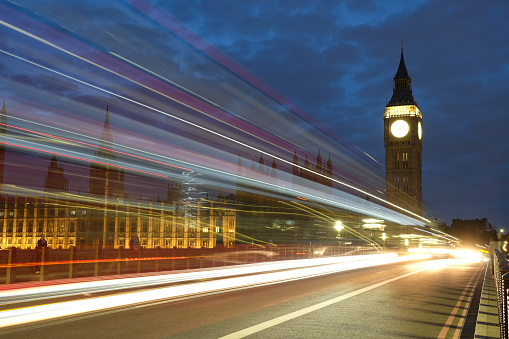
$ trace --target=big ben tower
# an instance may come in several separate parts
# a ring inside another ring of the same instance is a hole
[[[414,99],[411,86],[411,80],[405,65],[402,45],[400,63],[394,79],[394,85],[392,98],[386,106],[384,117],[384,140],[386,155],[386,200],[416,214],[422,215],[422,163],[421,159],[422,147],[422,115]]]

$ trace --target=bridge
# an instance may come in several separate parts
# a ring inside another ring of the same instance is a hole
[[[460,240],[446,233],[429,208],[412,205],[415,197],[401,193],[395,199],[386,199],[387,178],[382,165],[267,84],[164,13],[134,2],[118,9],[137,20],[139,30],[80,30],[80,24],[65,16],[53,16],[12,3],[0,5],[0,32],[8,38],[0,53],[7,66],[0,123],[1,200],[0,287],[0,334],[10,338],[30,336],[65,337],[202,337],[239,338],[248,336],[291,337],[346,337],[382,338],[491,336],[498,325],[482,315],[493,316],[493,311],[480,310],[481,293],[489,293],[493,274],[477,247],[469,252],[462,250]],[[155,32],[165,38],[146,39]],[[480,244],[485,253],[492,254],[486,244]]]

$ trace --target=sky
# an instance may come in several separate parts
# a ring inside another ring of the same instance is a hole
[[[67,29],[65,34],[88,46],[93,46],[107,54],[110,47],[151,64],[162,64],[159,69],[170,74],[194,73],[203,86],[218,79],[223,64],[193,56],[193,68],[189,68],[189,54],[178,38],[168,36],[153,23],[169,15],[203,39],[198,44],[208,43],[233,60],[343,139],[370,155],[383,169],[385,156],[383,142],[383,117],[385,106],[392,94],[393,78],[398,66],[403,41],[406,66],[412,79],[413,92],[423,114],[423,197],[426,208],[432,216],[450,225],[453,218],[465,219],[488,218],[494,227],[509,229],[508,212],[509,200],[505,194],[509,186],[506,173],[509,169],[509,116],[505,107],[509,84],[509,5],[501,0],[484,3],[476,1],[264,1],[208,0],[137,1],[72,1],[50,0],[41,4],[37,1],[17,1],[30,17],[37,15]],[[44,82],[45,93],[67,95],[84,105],[78,109],[88,118],[99,123],[87,125],[88,130],[100,130],[105,108],[93,109],[84,103],[95,96],[90,87],[83,89],[81,84],[70,85],[52,77]],[[0,58],[0,74],[11,82],[2,82],[0,88],[8,98],[20,97],[13,88],[13,78],[20,91],[27,86],[42,88],[38,69],[22,75],[25,66],[4,54]],[[10,51],[16,50],[42,60],[41,64],[86,73],[89,66],[61,57],[50,52],[43,58],[44,50],[32,49],[12,35],[2,34],[0,44]],[[87,75],[94,84],[109,83],[126,91],[135,90],[106,74]],[[146,2],[158,9],[145,21],[139,21],[137,11]],[[254,113],[248,118],[259,127],[278,117]],[[158,139],[157,131],[140,129],[139,133]],[[158,46],[174,46],[172,55],[164,54]],[[179,67],[166,66],[165,58],[171,58]],[[221,74],[222,79],[234,84],[231,74]],[[76,42],[68,42],[69,49],[81,50]],[[327,142],[316,143],[309,137],[313,150]],[[122,104],[123,109],[134,113],[135,108]],[[53,116],[41,105],[41,115]],[[54,39],[64,41],[64,37],[47,33]],[[291,138],[292,130],[287,135],[278,131],[280,137]],[[254,92],[243,92],[246,97],[256,97]],[[34,95],[30,100],[31,105],[41,98]],[[326,150],[339,158],[339,150]],[[127,44],[122,32],[133,39]],[[8,2],[2,2],[9,8],[19,10]],[[109,105],[121,104],[110,98]],[[132,113],[131,121],[141,121]],[[142,39],[152,43],[141,46]],[[205,93],[215,96],[212,88]],[[232,100],[230,96],[223,96],[224,101]],[[131,11],[117,10],[127,6]],[[141,55],[132,52],[139,47]],[[93,51],[85,51],[98,58]],[[138,91],[138,96],[149,95]]]
[[[506,194],[509,187],[507,175],[509,168],[509,117],[506,100],[509,88],[509,4],[505,1],[480,2],[476,1],[264,1],[181,1],[161,2],[165,8],[184,24],[299,105],[312,115],[325,122],[340,135],[384,164],[385,153],[383,145],[383,115],[386,102],[392,95],[393,78],[399,64],[401,43],[403,39],[406,66],[412,79],[414,97],[419,103],[423,118],[423,200],[438,219],[450,225],[453,218],[465,219],[488,218],[494,227],[509,229],[509,199]]]

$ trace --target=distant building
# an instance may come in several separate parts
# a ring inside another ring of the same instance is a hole
[[[237,174],[239,178],[237,182],[236,192],[237,216],[237,243],[312,244],[336,242],[337,231],[332,227],[331,215],[337,215],[341,213],[330,211],[316,203],[311,207],[295,202],[294,200],[304,203],[307,199],[296,197],[285,199],[275,196],[270,190],[264,191],[263,187],[251,187],[243,181],[243,177],[256,182],[267,183],[281,188],[304,187],[314,183],[319,183],[315,187],[327,191],[331,191],[332,181],[332,161],[329,156],[328,162],[323,162],[319,151],[315,165],[310,166],[307,154],[303,164],[299,165],[299,160],[296,151],[293,160],[291,179],[292,184],[288,187],[288,182],[280,179],[280,175],[286,175],[278,171],[275,159],[273,159],[270,170],[265,166],[263,156],[258,160],[258,167],[253,158],[249,167],[244,165],[240,154],[237,163]],[[342,215],[344,221],[350,216]]]
[[[320,150],[318,150],[318,154],[316,160],[315,165],[310,165],[307,155],[305,156],[305,160],[302,166],[304,169],[298,167],[299,162],[296,150],[293,159],[292,174],[294,175],[294,179],[298,177],[313,181],[327,186],[332,187],[333,183],[332,178],[333,169],[332,171],[332,161],[329,154],[328,159],[326,163],[322,161]]]
[[[473,219],[469,220],[453,219],[452,222],[450,232],[453,236],[460,238],[466,245],[485,244],[489,244],[490,239],[494,237],[496,238],[497,231],[492,227],[487,218],[483,218],[481,219]]]
[[[126,201],[122,203],[114,202],[108,206],[106,218],[102,215],[98,218],[90,202],[82,196],[48,194],[40,197],[15,196],[6,198],[0,205],[0,229],[3,235],[0,242],[1,250],[14,246],[22,249],[34,248],[41,234],[45,234],[49,248],[68,248],[74,246],[89,248],[100,246],[106,248],[128,247],[132,235],[138,236],[141,245],[147,248],[154,248],[158,246],[162,248],[212,248],[220,244],[228,247],[234,245],[236,229],[236,213],[229,202],[220,198],[216,201],[198,201],[194,204],[189,202],[166,202]]]
[[[53,155],[48,168],[48,172],[46,177],[44,186],[44,190],[48,192],[68,192],[68,185],[69,181],[64,175],[64,170],[62,165],[58,166],[58,161],[55,155]]]
[[[0,248],[5,249],[14,246],[22,249],[34,248],[41,234],[45,234],[49,248],[68,248],[73,245],[84,248],[100,246],[106,248],[129,247],[131,236],[138,236],[141,246],[149,248],[159,247],[164,248],[211,248],[220,244],[228,247],[234,245],[236,236],[236,212],[232,205],[233,199],[231,195],[224,197],[220,194],[216,202],[203,197],[191,198],[184,192],[182,183],[160,183],[168,187],[166,198],[158,201],[129,200],[124,190],[125,173],[115,166],[116,157],[109,122],[109,112],[107,108],[104,126],[98,149],[95,153],[96,161],[90,165],[88,195],[69,194],[69,181],[65,175],[63,166],[59,164],[55,155],[51,158],[44,184],[44,192],[36,196],[24,196],[17,194],[3,197],[0,201]],[[0,144],[0,178],[3,178],[3,171],[5,147]],[[6,122],[5,102],[1,111],[0,122]],[[5,126],[0,124],[0,138],[5,134]],[[189,186],[190,178],[183,178],[187,186]]]

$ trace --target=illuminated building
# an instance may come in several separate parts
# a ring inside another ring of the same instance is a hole
[[[98,246],[110,248],[129,247],[129,241],[132,235],[138,236],[143,247],[152,248],[159,246],[163,248],[211,248],[222,242],[226,246],[233,246],[235,240],[236,222],[236,214],[230,203],[220,196],[217,202],[204,200],[195,203],[179,202],[125,201],[121,203],[115,202],[108,206],[106,218],[95,220],[99,216],[93,213],[93,205],[86,197],[48,193],[42,197],[21,197],[17,195],[13,197],[6,197],[0,212],[0,225],[2,232],[1,248],[4,249],[12,246],[20,248],[34,248],[41,234],[45,234],[50,248],[67,248],[72,245],[87,248]],[[106,238],[102,225],[106,224]],[[110,241],[105,244],[101,241],[105,238]]]
[[[311,244],[325,243],[336,240],[336,232],[331,226],[331,218],[340,214],[316,203],[294,196],[283,198],[268,190],[264,190],[263,185],[259,187],[252,187],[238,179],[236,189],[237,217],[237,243]],[[273,158],[270,170],[264,166],[264,159],[261,155],[257,166],[253,158],[249,167],[244,166],[240,154],[237,163],[237,176],[244,178],[249,178],[257,182],[280,187],[313,186],[325,191],[330,191],[332,184],[332,162],[329,155],[327,163],[323,162],[319,151],[315,165],[310,166],[307,154],[303,165],[304,169],[299,169],[298,157],[296,151],[294,156],[290,182],[280,178],[287,175],[285,173],[278,171],[276,162]],[[351,217],[344,214],[341,216],[346,219]]]
[[[386,168],[386,200],[401,207],[422,216],[422,116],[419,108],[414,99],[411,86],[411,79],[406,69],[402,47],[400,63],[394,79],[394,85],[392,98],[386,106],[384,117],[384,142],[386,154],[385,164]]]
[[[49,248],[67,248],[74,246],[85,248],[98,247],[109,248],[128,247],[131,236],[138,236],[141,247],[154,248],[158,246],[162,248],[211,248],[220,244],[228,247],[234,245],[236,229],[236,212],[233,208],[231,196],[224,197],[220,194],[216,201],[203,198],[193,198],[185,195],[182,183],[172,184],[161,182],[162,187],[167,186],[167,199],[153,201],[131,200],[124,191],[124,173],[114,166],[91,163],[89,170],[89,195],[69,194],[69,181],[65,175],[63,166],[58,164],[58,160],[55,155],[51,158],[44,184],[44,192],[29,196],[20,188],[8,185],[10,195],[5,195],[0,204],[0,230],[2,236],[0,246],[3,250],[12,246],[23,249],[34,248],[41,234],[45,235]],[[113,140],[109,125],[109,111],[107,110],[104,126],[96,156],[97,162],[110,164],[115,162],[115,155],[113,151]],[[5,106],[1,111],[4,124],[7,112]],[[182,182],[189,184],[190,178],[182,178]],[[2,161],[6,151],[2,147]],[[4,161],[1,164],[2,174]]]

